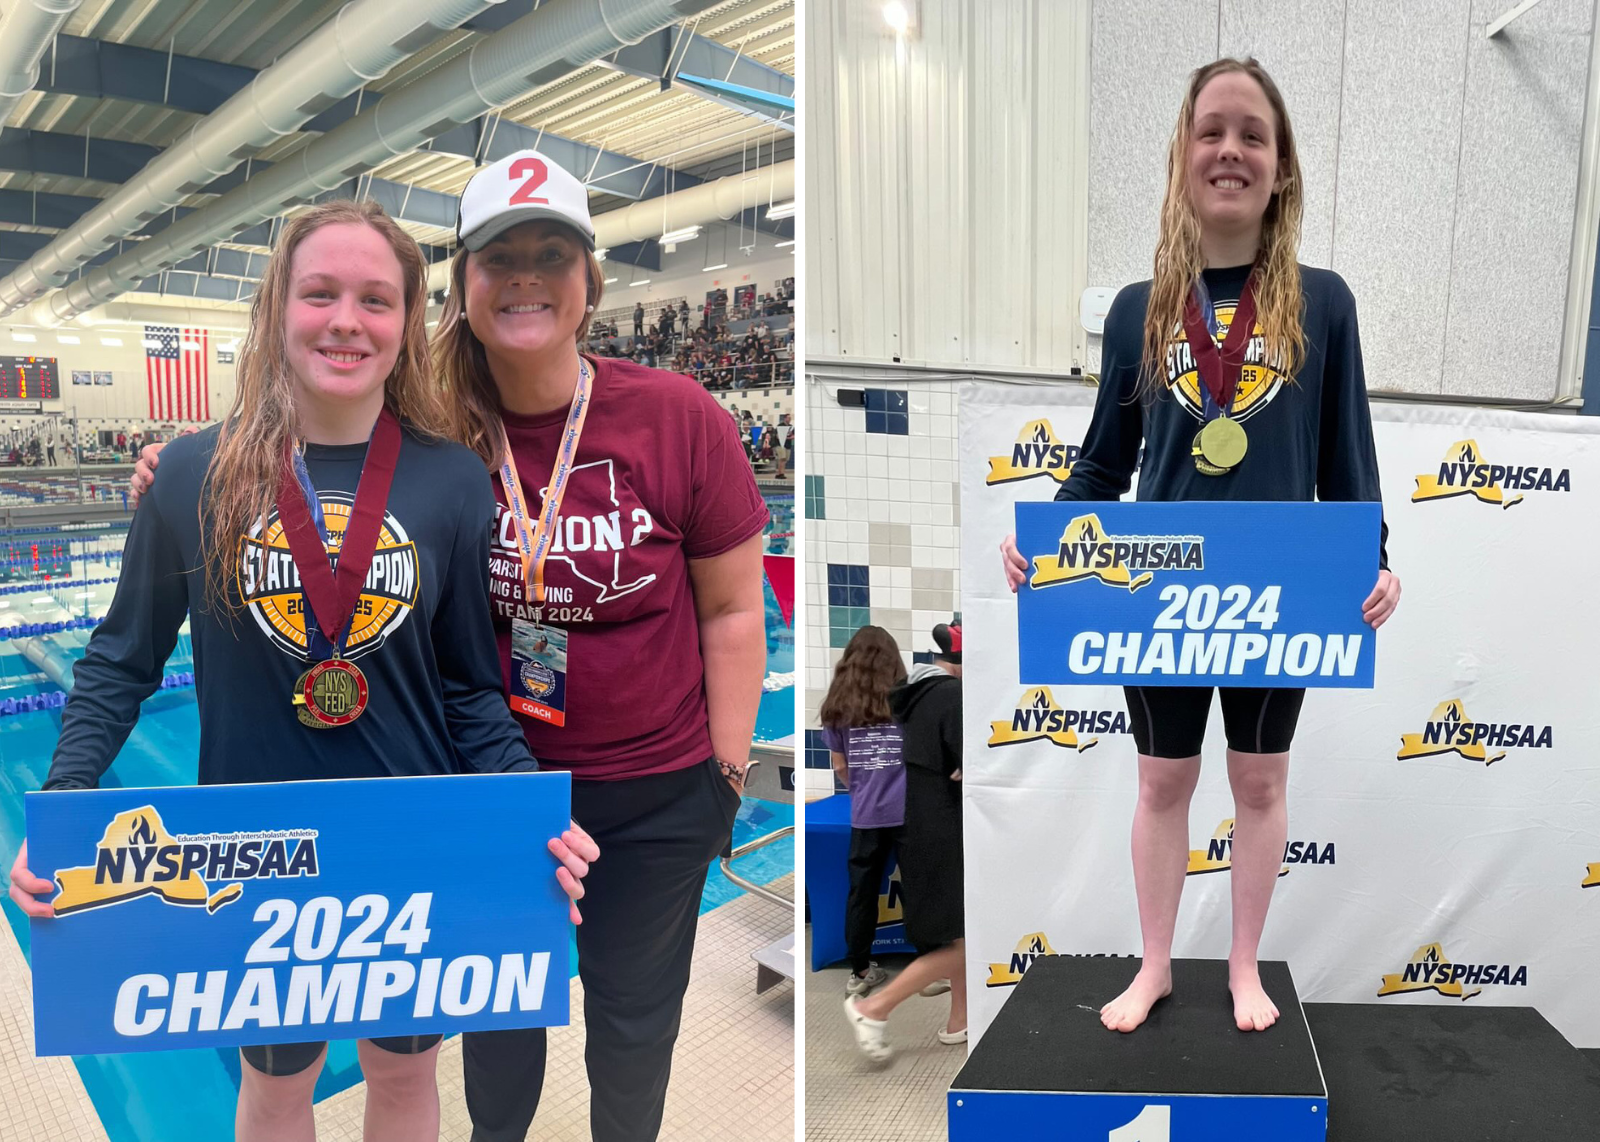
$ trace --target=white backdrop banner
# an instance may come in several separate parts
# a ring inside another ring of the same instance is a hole
[[[1378,633],[1376,689],[1308,691],[1289,771],[1289,845],[1260,954],[1289,962],[1304,1000],[1534,1006],[1578,1047],[1600,1047],[1600,990],[1592,980],[1600,933],[1600,617],[1591,590],[1600,555],[1600,426],[1584,418],[1380,403],[1373,410],[1392,565],[1405,590],[1395,617]],[[1019,676],[1015,597],[1007,590],[998,552],[1018,501],[1051,499],[1089,425],[1093,390],[968,383],[959,394],[962,494],[967,942],[971,1029],[979,1037],[1037,954],[1137,956],[1140,944],[1128,840],[1136,791],[1136,756],[1119,687],[1040,687]],[[1229,852],[1232,809],[1220,712],[1213,707],[1191,817],[1191,854],[1174,955],[1225,959],[1229,940]]]

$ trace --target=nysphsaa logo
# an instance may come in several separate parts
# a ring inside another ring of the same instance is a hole
[[[1234,819],[1225,819],[1219,825],[1203,849],[1190,850],[1186,875],[1190,876],[1229,871],[1231,867],[1231,851],[1234,833]],[[1292,840],[1286,843],[1280,877],[1287,876],[1294,865],[1332,865],[1336,863],[1336,850],[1334,842]]]
[[[1038,959],[1062,954],[1054,951],[1045,933],[1041,931],[1025,935],[1017,944],[1008,961],[988,964],[990,972],[986,982],[987,987],[1012,986],[1019,982],[1027,971]],[[1109,956],[1121,957],[1116,954],[1102,954],[1074,953],[1084,958],[1105,958]]]
[[[148,805],[115,814],[97,844],[92,866],[60,869],[55,876],[61,890],[52,903],[58,916],[121,904],[149,895],[175,906],[204,907],[209,914],[242,896],[245,880],[318,877],[317,831],[300,829],[247,833],[189,835],[169,833],[157,809]],[[233,882],[214,889],[217,882]]]
[[[1203,537],[1194,536],[1108,536],[1096,514],[1074,517],[1063,531],[1056,554],[1035,557],[1031,586],[1040,588],[1093,579],[1134,592],[1152,582],[1155,571],[1191,571],[1204,569]]]
[[[903,922],[903,893],[900,868],[896,865],[878,898],[878,927],[885,927]]]
[[[1057,438],[1048,419],[1037,419],[1027,423],[1020,432],[1009,456],[989,456],[989,471],[985,479],[986,485],[996,485],[1047,475],[1059,484],[1066,480],[1079,453],[1079,446],[1065,444]]]
[[[1383,975],[1378,997],[1432,991],[1445,997],[1466,1000],[1481,994],[1483,986],[1527,986],[1527,969],[1526,965],[1456,963],[1448,959],[1438,942],[1419,947],[1400,973]]]
[[[1468,439],[1452,444],[1436,472],[1417,475],[1411,502],[1422,502],[1470,495],[1481,502],[1507,508],[1523,501],[1522,493],[1508,499],[1507,492],[1571,492],[1570,470],[1533,465],[1490,464],[1475,439]]]
[[[1008,720],[991,721],[991,736],[986,745],[991,748],[1046,739],[1057,746],[1082,752],[1098,744],[1099,737],[1082,738],[1080,734],[1124,734],[1129,732],[1125,712],[1101,710],[1070,710],[1059,707],[1049,686],[1040,686],[1025,691]]]
[[[1421,733],[1403,734],[1396,760],[1403,760],[1455,754],[1467,760],[1490,765],[1507,757],[1506,749],[1553,749],[1553,728],[1536,722],[1475,722],[1468,715],[1461,700],[1451,699],[1437,705]]]

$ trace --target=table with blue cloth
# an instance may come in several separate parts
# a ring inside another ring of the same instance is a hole
[[[844,925],[846,903],[849,892],[849,868],[851,801],[849,794],[837,794],[805,805],[806,858],[805,863],[806,890],[812,930],[811,967],[815,972],[848,957]],[[902,952],[914,954],[915,950],[904,938],[897,861],[890,860],[881,889],[879,921],[873,954]]]

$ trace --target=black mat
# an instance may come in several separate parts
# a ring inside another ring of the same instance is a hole
[[[1036,958],[952,1084],[951,1090],[1007,1090],[1120,1093],[1324,1096],[1316,1058],[1287,965],[1279,961],[1261,964],[1263,984],[1283,1015],[1267,1032],[1239,1032],[1234,1025],[1225,961],[1178,960],[1173,963],[1174,994],[1156,1005],[1145,1025],[1129,1035],[1108,1030],[1100,1023],[1099,1008],[1123,991],[1141,965],[1137,959],[1056,956]]]
[[[1531,1008],[1307,1003],[1306,1012],[1329,1086],[1329,1142],[1415,1142],[1422,1139],[1456,1142],[1593,1142],[1600,1137],[1600,1070]]]

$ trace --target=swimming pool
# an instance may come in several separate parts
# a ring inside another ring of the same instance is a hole
[[[42,786],[60,728],[60,709],[50,707],[49,696],[61,692],[92,631],[88,626],[59,629],[76,620],[91,623],[105,614],[114,591],[126,528],[42,529],[0,535],[0,631],[23,629],[37,632],[0,640],[0,859],[8,870],[23,837],[23,792]],[[75,1057],[74,1062],[112,1142],[208,1142],[231,1136],[240,1071],[236,1050],[194,1051]],[[165,671],[172,684],[145,701],[139,721],[103,782],[105,788],[191,784],[195,781],[199,722],[193,692],[191,651],[186,629]],[[733,842],[736,846],[794,823],[794,807],[746,798],[736,821]],[[758,720],[757,739],[776,740],[794,734],[793,683],[764,692]],[[314,1096],[319,1101],[360,1081],[354,1041],[333,1042]],[[770,586],[766,588],[768,675],[793,672],[793,629],[784,623]],[[793,840],[788,838],[740,859],[740,875],[763,884],[794,870]],[[741,894],[714,865],[702,897],[701,914]],[[31,956],[28,923],[8,902],[3,913],[26,956]],[[792,497],[776,496],[773,529],[792,530]]]
[[[755,737],[757,741],[775,742],[792,740],[795,722],[794,683],[794,627],[785,622],[769,581],[764,587],[768,686],[764,693],[758,715]],[[771,516],[764,538],[764,555],[792,555],[794,522],[794,493],[763,492]]]

